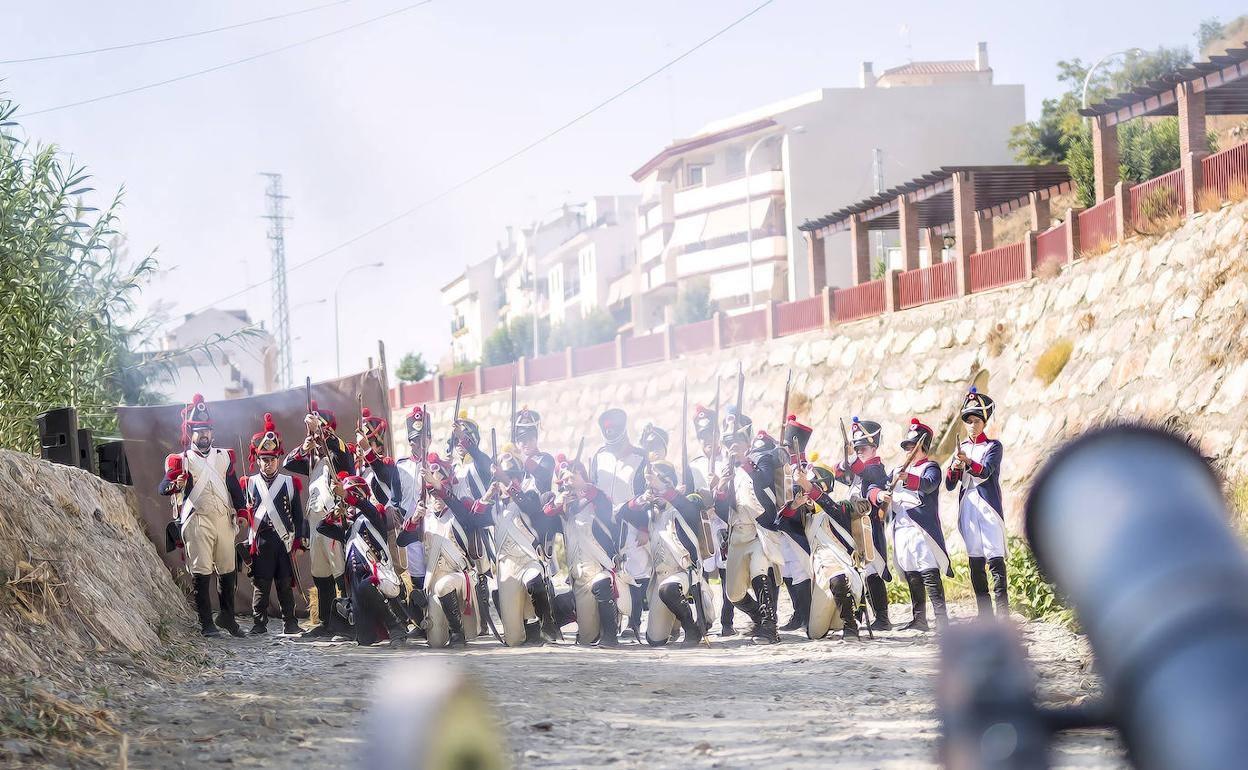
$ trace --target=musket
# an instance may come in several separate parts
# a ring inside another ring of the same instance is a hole
[[[890,495],[890,499],[897,486],[916,458],[921,448],[921,444],[917,441],[915,445],[908,454],[904,464],[895,471],[886,491]],[[883,521],[887,512],[884,506],[878,506],[876,513]]]
[[[847,470],[851,465],[850,461],[851,445],[848,436],[843,418],[838,418],[843,441],[844,455],[844,464]],[[850,483],[846,480],[847,485]]]
[[[514,376],[511,389],[510,412],[510,443],[514,445],[516,442],[516,431],[517,395],[517,382]]]
[[[573,460],[578,464],[582,461],[581,460],[585,443],[585,437],[582,435],[579,441],[577,451]]]
[[[713,404],[713,409],[716,424],[713,426],[711,450],[710,456],[708,459],[708,465],[709,475],[715,475],[715,466],[719,448],[719,442],[720,428],[719,424],[720,416],[720,384],[718,376],[716,382],[715,396]]]
[[[776,439],[783,445],[783,438],[788,419],[788,409],[790,397],[792,377],[791,367],[787,373],[783,399],[782,418],[780,425],[780,429],[776,435]],[[791,485],[783,483],[780,492],[782,505],[786,505],[791,499]],[[795,465],[797,454],[788,447],[784,448],[791,450],[787,453],[790,458],[790,466]]]
[[[681,432],[681,476],[686,492],[690,491],[692,484],[691,473],[689,468],[687,438],[688,416],[688,386],[686,377],[683,387],[681,414],[680,418]]]
[[[459,428],[460,410],[462,399],[462,390],[463,384],[462,379],[457,385],[455,401],[451,419],[452,439],[454,440],[457,436]]]

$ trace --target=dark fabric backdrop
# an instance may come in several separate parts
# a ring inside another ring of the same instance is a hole
[[[122,407],[118,409],[118,420],[141,514],[150,538],[179,582],[189,586],[180,550],[164,553],[164,529],[171,516],[170,498],[158,495],[157,488],[164,474],[164,459],[169,454],[180,451],[181,412],[185,404],[146,407]],[[303,420],[306,413],[305,389],[301,387],[242,399],[208,402],[208,409],[214,425],[214,442],[217,447],[234,449],[236,456],[235,470],[240,478],[251,473],[247,460],[251,436],[262,429],[264,412],[272,412],[286,452],[301,443],[305,435]],[[358,418],[357,393],[363,394],[363,402],[373,413],[389,419],[388,395],[381,369],[371,369],[362,373],[312,385],[312,396],[320,407],[332,410],[337,418],[339,435],[346,441],[354,441]],[[249,610],[252,587],[243,568],[240,573],[237,607],[239,611]],[[307,553],[300,552],[298,566],[305,591],[311,584]],[[296,600],[301,612],[307,607],[297,593]],[[192,393],[180,394],[189,400]]]

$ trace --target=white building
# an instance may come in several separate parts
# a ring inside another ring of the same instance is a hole
[[[273,336],[260,325],[254,324],[246,310],[222,310],[214,308],[185,316],[181,324],[166,334],[161,343],[162,352],[189,351],[176,358],[174,373],[161,388],[174,400],[186,398],[193,392],[201,393],[208,401],[235,398],[268,393],[277,389],[277,348]]]
[[[882,187],[946,164],[1002,164],[1012,162],[1007,143],[1011,128],[1025,121],[1023,85],[995,85],[983,42],[972,60],[910,63],[875,75],[871,63],[863,63],[858,88],[823,88],[705,126],[697,135],[666,147],[632,173],[642,190],[637,222],[639,245],[638,264],[633,276],[636,331],[653,330],[669,323],[676,296],[694,281],[706,281],[719,309],[732,313],[767,301],[802,298],[822,287],[811,287],[805,242],[798,225],[874,191],[876,151],[882,159]],[[850,285],[849,262],[835,259],[826,270],[829,285]],[[830,246],[828,254],[847,252]]]
[[[484,342],[498,327],[522,318],[535,319],[543,330],[578,320],[598,307],[607,307],[610,287],[622,275],[631,275],[636,259],[635,219],[638,196],[597,196],[584,203],[559,207],[551,216],[522,227],[507,227],[507,241],[496,244],[495,254],[471,266],[441,289],[444,302],[452,308],[451,365],[481,361]]]

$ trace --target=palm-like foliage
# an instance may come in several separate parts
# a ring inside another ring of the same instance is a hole
[[[40,411],[69,404],[78,407],[82,426],[107,431],[115,426],[111,406],[121,403],[128,345],[140,326],[134,320],[136,298],[156,267],[151,255],[131,262],[115,252],[120,191],[103,211],[84,205],[84,197],[93,192],[85,169],[62,157],[55,146],[32,145],[15,137],[10,119],[16,107],[10,100],[0,100],[0,285],[4,302],[0,312],[0,446],[30,451],[38,447],[33,416]]]

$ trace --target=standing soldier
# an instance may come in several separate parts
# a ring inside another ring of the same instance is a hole
[[[309,543],[311,574],[316,589],[319,624],[304,634],[310,637],[327,637],[350,634],[350,628],[344,620],[335,616],[334,607],[339,590],[346,595],[344,550],[341,543],[326,536],[317,529],[326,516],[337,509],[340,501],[334,490],[341,489],[336,476],[339,472],[354,476],[355,469],[353,457],[348,445],[336,433],[336,417],[332,411],[319,408],[316,402],[311,401],[311,414],[305,416],[306,438],[302,444],[287,455],[282,467],[289,472],[306,476],[309,480],[309,496],[307,506],[307,525],[310,530]]]
[[[368,407],[362,407],[357,433],[356,466],[362,471],[361,476],[368,482],[372,497],[382,514],[382,532],[386,538],[392,564],[401,572],[406,566],[405,554],[395,545],[396,530],[404,519],[405,511],[402,507],[403,496],[401,475],[393,458],[388,456],[386,444],[387,420],[373,415]]]
[[[751,446],[752,420],[732,408],[725,417],[722,438],[727,454],[727,466],[722,475],[714,479],[716,513],[729,527],[729,537],[726,569],[727,593],[730,601],[749,616],[754,624],[750,634],[761,643],[778,643],[776,606],[779,578],[784,561],[779,538],[776,506],[773,494],[775,471],[775,456],[773,451],[754,451]]]
[[[782,547],[785,561],[782,579],[794,611],[789,620],[780,630],[793,631],[806,626],[811,599],[809,544],[803,544],[799,536],[782,528]],[[789,454],[789,466],[795,470],[806,465],[805,449],[814,430],[799,422],[794,414],[786,417],[782,438],[785,452]],[[786,478],[782,484],[791,484],[791,478]]]
[[[902,630],[929,630],[925,600],[930,597],[936,630],[941,632],[948,623],[941,573],[953,576],[939,518],[940,466],[928,457],[933,437],[933,430],[913,417],[900,447],[914,457],[907,468],[895,470],[893,474],[904,473],[900,486],[891,494],[887,488],[872,487],[877,503],[889,511],[890,517],[888,525],[894,560],[906,579],[912,602],[912,620]]]
[[[704,512],[711,535],[711,553],[707,554],[703,564],[704,570],[709,574],[718,574],[721,586],[720,611],[720,637],[735,635],[734,622],[734,606],[727,596],[725,571],[728,537],[728,526],[713,510],[713,494],[710,489],[711,457],[714,452],[714,431],[718,430],[718,419],[715,410],[696,404],[693,418],[694,430],[703,454],[689,461],[688,491],[698,493],[707,508]],[[716,462],[722,462],[721,458],[716,458]]]
[[[540,450],[538,445],[540,436],[540,415],[526,406],[516,414],[514,426],[515,442],[519,448],[526,477],[530,479],[539,496],[551,492],[556,460],[550,454]]]
[[[424,408],[416,404],[405,418],[406,433],[409,446],[409,456],[395,463],[401,478],[402,497],[400,506],[404,512],[404,519],[396,535],[396,545],[404,549],[407,570],[413,589],[409,599],[409,610],[419,628],[423,619],[426,602],[423,593],[426,569],[421,518],[414,513],[425,497],[424,468],[430,448],[430,435]]]
[[[838,464],[835,470],[836,479],[850,486],[850,501],[861,499],[874,503],[867,494],[872,485],[881,488],[887,487],[887,476],[878,452],[882,431],[880,424],[874,421],[862,420],[855,416],[852,421],[850,436],[855,457]],[[875,553],[873,559],[865,564],[867,594],[875,619],[868,628],[874,631],[887,631],[893,629],[888,614],[887,582],[892,580],[887,564],[887,551],[884,524],[881,516],[870,516],[870,540]]]
[[[249,634],[258,635],[266,633],[271,588],[276,588],[278,603],[284,621],[283,634],[298,634],[300,630],[295,614],[293,588],[297,587],[293,561],[298,550],[304,546],[304,516],[301,496],[302,484],[297,478],[278,472],[284,450],[271,413],[265,413],[263,430],[253,435],[250,444],[249,467],[254,470],[258,462],[260,472],[246,479],[245,495],[252,518],[248,539],[253,587],[253,625]]]
[[[707,594],[701,590],[702,575],[697,533],[701,525],[701,511],[699,505],[680,493],[678,486],[679,478],[675,467],[665,460],[652,460],[645,467],[646,491],[621,507],[618,517],[650,532],[652,571],[650,578],[649,614],[646,627],[647,642],[653,646],[666,645],[673,632],[675,622],[679,624],[684,633],[684,646],[694,646],[704,638],[704,630],[697,620],[688,600],[691,591],[696,601],[703,601]],[[709,608],[704,608],[705,614],[709,616]]]
[[[619,529],[610,500],[605,493],[590,483],[588,471],[581,462],[560,456],[555,477],[556,491],[544,508],[546,516],[561,516],[565,547],[565,557],[576,610],[578,643],[587,645],[596,642],[605,647],[617,647],[620,615],[628,616],[631,602],[629,587],[635,580],[618,566],[619,552]]]
[[[966,546],[970,567],[970,576],[980,616],[992,616],[994,597],[997,617],[1008,618],[1009,608],[1005,558],[1006,548],[1004,513],[1000,483],[1000,473],[1003,451],[1001,442],[987,437],[984,430],[995,409],[994,400],[971,387],[961,410],[961,419],[966,424],[969,439],[960,443],[955,459],[946,476],[946,489],[959,488],[959,530]],[[994,578],[990,597],[985,565]]]
[[[239,520],[247,526],[249,519],[243,493],[234,468],[235,458],[233,450],[214,447],[212,423],[202,395],[195,394],[190,405],[182,411],[182,452],[166,456],[165,475],[157,489],[161,495],[176,496],[180,503],[173,526],[178,530],[175,540],[184,544],[188,572],[192,575],[194,600],[203,636],[216,636],[218,626],[237,637],[245,636],[234,617],[234,598],[237,582],[237,564],[235,542]],[[211,607],[210,584],[213,573],[217,574],[219,611],[214,625]]]
[[[605,443],[593,456],[590,467],[591,481],[606,494],[614,511],[644,490],[644,476],[639,472],[645,461],[644,452],[632,445],[627,432],[627,414],[620,408],[608,408],[599,418],[599,426]],[[640,643],[640,625],[648,584],[651,567],[647,532],[625,521],[621,534],[621,549],[624,569],[637,580],[637,585],[630,585],[631,612],[629,616],[629,626]]]

